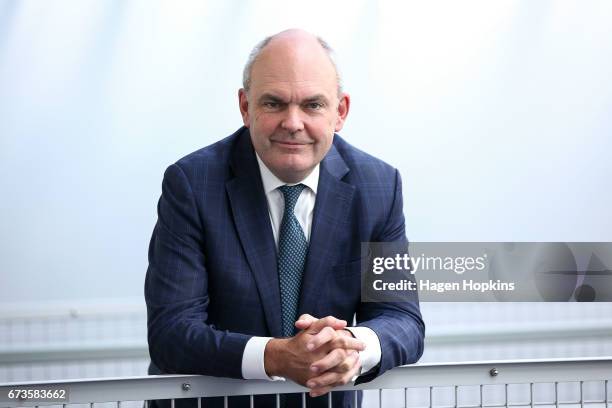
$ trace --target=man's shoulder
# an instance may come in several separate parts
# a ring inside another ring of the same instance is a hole
[[[197,150],[179,159],[175,164],[185,171],[196,170],[203,171],[209,171],[215,168],[226,168],[231,158],[232,152],[244,129],[242,127],[234,133],[212,144]]]
[[[245,128],[243,127],[232,134],[210,145],[195,151],[181,158],[173,164],[168,167],[164,175],[164,179],[171,179],[178,174],[181,174],[188,182],[192,190],[197,192],[210,191],[215,191],[221,188],[225,188],[226,181],[232,178],[232,162],[243,160],[243,156],[248,156],[250,143],[245,143]]]
[[[338,154],[347,166],[349,170],[348,176],[355,182],[376,182],[378,183],[387,181],[391,182],[395,182],[395,178],[397,171],[393,166],[378,158],[353,146],[340,136],[336,134],[334,138],[333,144]]]

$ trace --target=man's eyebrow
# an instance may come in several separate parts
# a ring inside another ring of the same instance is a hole
[[[303,102],[304,103],[317,102],[327,102],[327,98],[322,94],[317,94],[315,95],[314,95],[304,99]]]
[[[288,102],[278,95],[266,92],[259,97],[258,102],[260,103],[265,101],[269,101],[277,103],[282,103],[286,104]],[[328,103],[327,97],[323,94],[315,94],[304,99],[299,103],[302,104],[316,102]]]
[[[259,102],[266,101],[270,101],[278,103],[286,103],[282,98],[276,95],[269,93],[265,93],[261,95],[259,99]]]

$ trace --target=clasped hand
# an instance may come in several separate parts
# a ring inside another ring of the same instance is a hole
[[[329,316],[319,320],[305,313],[296,321],[295,326],[301,331],[293,337],[270,340],[266,347],[264,356],[266,372],[271,376],[283,376],[309,388],[311,397],[323,395],[330,391],[333,387],[346,384],[359,372],[360,364],[358,352],[365,349],[365,343],[353,337],[351,333],[345,329],[348,322]]]

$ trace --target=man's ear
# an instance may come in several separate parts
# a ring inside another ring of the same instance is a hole
[[[240,88],[238,93],[239,99],[239,106],[241,115],[243,119],[243,123],[245,127],[249,128],[250,122],[250,120],[248,110],[248,103],[247,92],[242,88]]]
[[[335,133],[341,130],[345,122],[349,112],[350,106],[350,96],[344,92],[341,96],[338,107],[338,117],[335,128]]]

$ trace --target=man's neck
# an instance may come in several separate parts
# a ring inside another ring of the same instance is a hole
[[[284,184],[292,184],[303,183],[308,187],[316,194],[318,186],[319,176],[319,164],[307,172],[304,172],[298,175],[287,177],[284,175],[279,175],[274,172],[262,161],[258,155],[256,155],[262,178],[262,180],[266,193]]]

